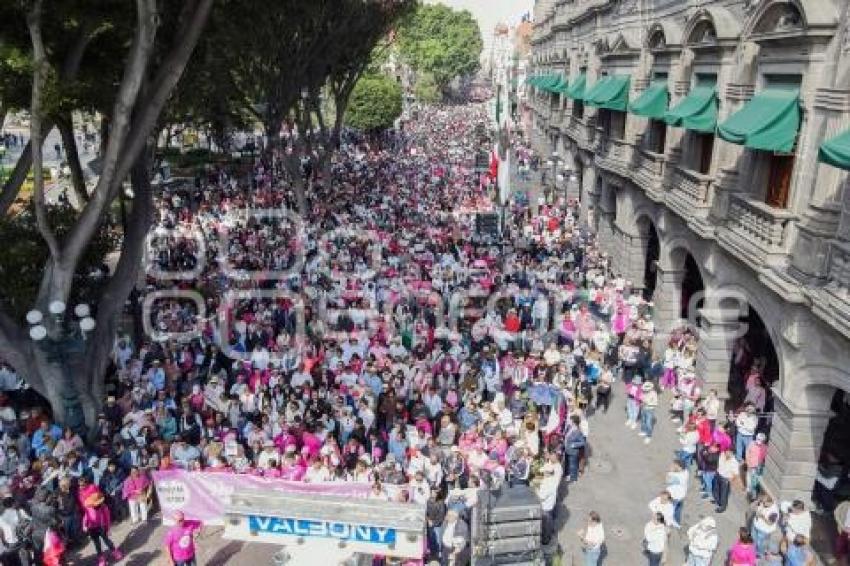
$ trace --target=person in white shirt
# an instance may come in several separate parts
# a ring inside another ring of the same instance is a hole
[[[724,512],[727,506],[731,487],[731,482],[740,474],[740,463],[730,449],[725,452],[720,454],[718,465],[717,475],[715,479],[715,489],[717,505],[715,512],[720,513]]]
[[[718,546],[719,541],[716,529],[716,523],[714,517],[705,517],[695,525],[689,528],[687,532],[688,538],[688,554],[687,561],[685,566],[710,566],[713,555]]]
[[[747,403],[742,411],[737,416],[735,420],[736,430],[735,446],[736,450],[736,457],[741,461],[745,458],[746,451],[753,439],[758,425],[758,419],[755,406],[751,403]]]
[[[811,513],[805,508],[805,504],[801,500],[796,500],[789,504],[785,501],[780,507],[786,515],[784,520],[786,537],[789,543],[792,543],[797,535],[802,535],[806,540],[810,540],[812,524]]]
[[[586,527],[578,532],[582,545],[582,550],[585,560],[585,566],[597,566],[599,562],[600,557],[605,540],[604,528],[599,514],[595,511],[591,511],[588,516],[588,521]]]
[[[0,514],[0,537],[2,537],[0,548],[9,549],[16,547],[20,541],[18,535],[18,527],[22,520],[29,518],[26,512],[18,508],[14,500],[11,496],[4,496],[2,503],[3,510]],[[2,561],[3,565],[7,563],[11,564],[15,563],[14,559],[24,555],[28,556],[28,551],[23,546],[16,551],[8,550]]]
[[[549,541],[554,532],[556,507],[561,477],[554,465],[547,464],[542,467],[543,477],[537,489],[537,494],[541,501],[541,506],[543,513],[543,528],[542,539],[544,544],[548,544]]]
[[[720,401],[718,398],[716,390],[712,389],[709,392],[704,402],[704,408],[707,419],[713,423],[716,423],[720,409]]]
[[[304,482],[313,483],[322,483],[331,481],[332,477],[328,468],[324,465],[320,459],[315,459],[305,472],[303,480]]]
[[[660,513],[653,513],[650,521],[644,526],[644,546],[649,566],[660,566],[666,547],[668,532],[664,516]]]
[[[461,519],[456,510],[449,510],[446,515],[443,525],[443,531],[441,539],[443,551],[443,558],[446,564],[464,564],[468,558],[467,551],[469,544],[469,528],[465,522]]]
[[[269,439],[263,443],[263,448],[257,459],[257,468],[265,470],[274,467],[280,462],[280,453],[273,443]]]
[[[752,534],[756,549],[757,554],[761,556],[767,553],[770,536],[777,531],[780,514],[779,508],[770,495],[766,493],[762,493],[753,508]]]
[[[682,465],[680,461],[675,460],[671,465],[666,477],[667,491],[671,498],[674,508],[673,521],[671,525],[678,529],[681,524],[683,503],[687,494],[689,476],[688,472]]]
[[[674,514],[675,509],[669,492],[666,490],[661,492],[658,496],[651,501],[648,506],[651,512],[655,514],[661,514],[664,518],[665,525],[675,525]]]

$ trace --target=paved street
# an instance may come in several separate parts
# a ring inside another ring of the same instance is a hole
[[[590,444],[592,452],[585,475],[571,487],[560,509],[560,541],[566,556],[565,564],[571,564],[570,557],[578,564],[581,558],[576,532],[585,526],[588,511],[595,510],[600,513],[605,527],[608,554],[603,564],[614,566],[643,563],[641,552],[644,525],[650,518],[648,504],[664,487],[665,474],[673,459],[673,450],[678,447],[676,426],[666,418],[664,401],[659,406],[659,421],[651,444],[645,445],[637,430],[625,427],[625,398],[621,383],[616,383],[609,413],[597,413],[590,417]],[[683,525],[680,531],[673,531],[669,540],[668,564],[679,565],[685,561],[684,548],[687,542],[686,529],[708,514],[716,517],[720,537],[719,549],[726,549],[734,542],[738,527],[744,522],[743,497],[732,496],[727,511],[722,515],[714,515],[714,505],[700,499],[697,480],[691,475],[689,494],[683,509]],[[722,558],[716,555],[714,564],[723,564]]]

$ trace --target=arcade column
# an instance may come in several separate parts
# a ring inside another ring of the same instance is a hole
[[[663,356],[669,337],[673,330],[680,325],[682,286],[685,275],[685,269],[665,269],[659,263],[656,274],[656,287],[652,299],[654,304],[653,313],[653,319],[655,326],[656,339],[653,344],[654,353]]]
[[[699,309],[700,326],[698,336],[698,346],[696,364],[697,377],[702,379],[705,391],[716,388],[719,399],[728,399],[728,382],[729,378],[733,343],[739,332],[741,325],[739,319],[740,313],[735,309],[724,309],[717,307]]]
[[[764,487],[777,500],[787,500],[800,499],[810,506],[813,486],[825,432],[832,414],[829,410],[821,407],[813,407],[801,408],[783,400],[775,390],[774,401],[774,411],[763,480]]]

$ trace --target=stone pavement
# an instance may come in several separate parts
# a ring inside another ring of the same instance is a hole
[[[232,541],[221,538],[223,527],[214,527],[210,526],[203,529],[197,542],[199,566],[222,566],[226,564],[250,564],[254,566],[264,566],[273,564],[273,555],[280,549],[275,545],[258,543],[250,545],[240,541]],[[160,516],[156,516],[143,525],[131,526],[128,520],[114,526],[111,532],[111,538],[125,554],[125,558],[116,564],[123,566],[148,566],[167,565],[168,561],[163,552],[162,543],[166,530],[161,524]],[[74,566],[95,566],[97,562],[93,552],[92,544],[88,543],[81,551],[72,556]]]
[[[607,555],[601,563],[607,566],[627,566],[645,564],[646,560],[642,553],[643,528],[650,517],[648,503],[661,492],[665,484],[665,477],[679,445],[676,429],[679,425],[670,422],[666,412],[670,397],[663,396],[658,409],[658,420],[651,443],[646,446],[637,431],[625,426],[625,395],[622,382],[614,384],[611,405],[607,414],[601,412],[591,415],[589,441],[591,452],[585,473],[576,483],[571,484],[558,509],[559,538],[564,554],[563,565],[583,564],[577,532],[585,526],[588,512],[595,509],[601,516],[606,535]],[[680,566],[686,560],[687,528],[709,514],[716,517],[720,542],[713,564],[723,564],[726,550],[735,542],[738,528],[743,525],[746,502],[742,494],[733,493],[725,514],[714,514],[714,505],[700,499],[697,479],[692,472],[689,484],[689,492],[683,508],[683,522],[681,530],[673,530],[668,542],[668,566]]]

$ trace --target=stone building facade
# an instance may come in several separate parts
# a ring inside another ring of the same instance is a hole
[[[733,347],[737,338],[755,332],[761,338],[755,347],[771,378],[770,437],[765,480],[767,489],[781,498],[810,497],[826,431],[850,391],[850,190],[846,171],[818,160],[820,144],[850,128],[850,39],[847,2],[839,0],[538,0],[535,8],[530,75],[563,77],[560,87],[536,90],[532,97],[533,115],[532,142],[544,157],[557,151],[556,161],[578,177],[583,221],[594,230],[617,271],[653,297],[659,328],[672,328],[684,314],[699,324],[698,375],[722,396],[728,394]]]

